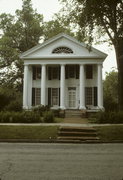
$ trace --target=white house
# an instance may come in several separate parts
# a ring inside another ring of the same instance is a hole
[[[23,108],[30,109],[34,106],[41,105],[48,105],[55,109],[59,108],[62,109],[82,109],[93,110],[103,109],[103,97],[102,74],[102,65],[107,55],[104,53],[94,48],[89,51],[84,43],[81,43],[74,38],[62,33],[48,40],[41,44],[36,46],[21,54],[20,58],[24,60],[24,77],[23,100]]]

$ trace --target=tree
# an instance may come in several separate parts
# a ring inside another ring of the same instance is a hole
[[[63,16],[62,18],[59,12],[57,15],[56,13],[52,20],[49,21],[44,23],[43,30],[44,39],[46,40],[60,33],[66,33],[70,35],[74,36],[74,33],[72,33],[72,30],[70,25],[68,21],[66,21],[66,20]]]
[[[104,89],[104,106],[106,111],[112,111],[117,110],[118,106],[118,72],[113,70],[114,71],[112,71],[108,73],[106,73],[106,77],[103,83]]]
[[[22,10],[16,10],[15,16],[13,16],[9,14],[5,14],[5,13],[0,15],[0,31],[2,31],[2,34],[0,38],[0,69],[1,67],[0,76],[0,84],[12,85],[16,85],[17,88],[22,90],[23,70],[23,64],[22,60],[19,59],[19,54],[25,51],[38,44],[39,41],[43,33],[43,25],[42,27],[43,21],[43,16],[37,13],[36,10],[33,10],[31,2],[31,0],[21,0],[23,1]]]
[[[118,70],[118,84],[119,104],[119,109],[123,111],[123,0],[73,0],[60,0],[65,6],[64,5],[65,11],[67,6],[68,16],[69,20],[74,22],[74,23],[78,24],[79,28],[81,29],[82,35],[90,37],[88,39],[91,43],[95,35],[95,31],[98,28],[100,35],[104,35],[105,32],[108,35],[109,39],[109,43],[113,44],[115,49],[117,62]]]

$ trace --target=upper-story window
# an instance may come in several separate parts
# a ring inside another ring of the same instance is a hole
[[[72,49],[71,49],[67,47],[61,46],[62,47],[58,47],[53,50],[52,53],[57,54],[64,53],[69,54],[73,53]]]
[[[56,79],[60,79],[60,66],[53,66],[55,67],[49,66],[48,69],[48,80]]]
[[[91,65],[86,65],[86,79],[93,79],[93,66]]]
[[[33,66],[33,80],[41,79],[41,67],[35,66]]]
[[[66,79],[73,78],[79,79],[79,65],[66,65],[65,68],[65,75]]]

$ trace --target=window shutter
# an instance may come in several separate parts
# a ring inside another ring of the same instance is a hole
[[[33,80],[36,80],[36,68],[37,67],[33,66]]]
[[[60,81],[60,65],[58,68],[58,78]]]
[[[76,65],[76,79],[79,79],[79,65]]]
[[[32,106],[35,106],[35,88],[32,88]]]
[[[68,79],[68,65],[66,65],[65,68],[65,78]]]
[[[48,67],[48,80],[49,80],[53,79],[51,77],[51,75],[52,71],[51,73],[52,68],[50,67]]]
[[[60,87],[59,89],[59,107],[60,105]]]
[[[94,106],[97,106],[97,87],[94,87]]]
[[[51,106],[51,88],[48,88],[48,105]]]

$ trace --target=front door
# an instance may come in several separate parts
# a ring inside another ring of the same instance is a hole
[[[68,105],[70,109],[75,109],[76,107],[76,88],[74,87],[70,87],[72,88],[68,88]]]

